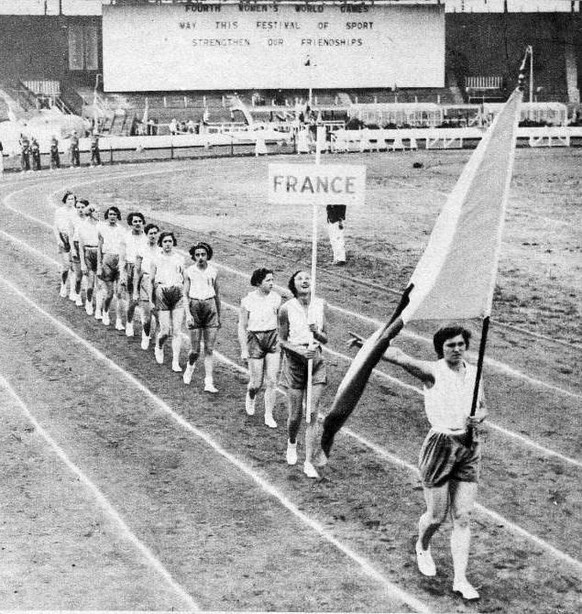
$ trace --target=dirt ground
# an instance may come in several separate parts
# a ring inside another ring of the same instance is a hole
[[[582,570],[580,401],[582,394],[579,359],[582,348],[579,320],[581,272],[580,150],[524,150],[518,150],[501,258],[485,376],[491,423],[485,441],[484,470],[475,517],[469,576],[483,594],[479,604],[466,604],[451,593],[452,573],[446,525],[434,542],[438,576],[428,580],[417,573],[413,549],[418,515],[422,512],[422,492],[415,469],[416,456],[427,428],[416,383],[391,367],[380,365],[359,405],[338,438],[322,480],[312,481],[285,463],[285,397],[278,396],[275,431],[244,412],[245,375],[236,338],[237,307],[255,267],[269,265],[282,287],[295,269],[310,264],[310,212],[298,207],[278,208],[266,203],[267,163],[295,158],[198,160],[8,177],[0,187],[2,202],[0,286],[3,307],[0,319],[0,401],[3,411],[2,551],[0,608],[8,610],[164,610],[357,612],[579,612]],[[105,208],[114,203],[125,213],[136,209],[176,231],[181,250],[203,237],[214,245],[226,309],[218,343],[217,396],[202,393],[202,373],[197,369],[191,386],[140,348],[138,340],[105,328],[58,294],[56,257],[51,230],[53,204],[67,187]],[[330,304],[329,382],[322,405],[328,407],[354,353],[346,349],[347,329],[367,335],[389,316],[420,255],[436,217],[470,152],[349,155],[323,160],[367,165],[366,206],[348,211],[348,266],[333,268],[321,212],[317,290]],[[428,359],[431,324],[404,331],[397,344]]]

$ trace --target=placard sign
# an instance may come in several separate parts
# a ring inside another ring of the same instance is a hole
[[[366,167],[362,165],[328,165],[306,164],[269,164],[268,201],[273,204],[315,204],[319,205],[338,204],[351,205],[364,204]]]

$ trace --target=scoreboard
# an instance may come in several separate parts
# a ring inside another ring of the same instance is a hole
[[[168,5],[103,5],[103,71],[105,91],[160,91],[191,90],[372,88],[376,87],[431,88],[444,86],[445,42],[444,5],[401,5],[345,4],[211,3],[206,2]]]

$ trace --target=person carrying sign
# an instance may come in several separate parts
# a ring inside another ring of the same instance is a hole
[[[311,407],[305,408],[317,418],[311,421],[306,414],[305,452],[304,473],[310,478],[318,478],[319,474],[312,463],[315,450],[315,440],[324,418],[318,411],[319,402],[327,381],[326,364],[322,354],[321,344],[327,344],[326,302],[322,299],[311,296],[311,276],[307,271],[298,270],[291,276],[288,286],[294,298],[284,303],[279,312],[279,337],[283,355],[280,383],[286,390],[288,405],[288,440],[286,458],[288,465],[297,464],[297,438],[303,413],[303,403],[308,387],[308,362],[312,360],[311,395]]]
[[[345,238],[344,239],[345,229],[346,206],[337,204],[326,205],[327,221],[327,226],[328,234],[333,254],[333,264],[339,266],[344,266],[346,263]]]

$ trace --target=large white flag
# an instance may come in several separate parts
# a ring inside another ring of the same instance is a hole
[[[513,166],[516,136],[522,92],[516,89],[484,136],[465,167],[437,220],[426,248],[410,280],[413,287],[409,296],[409,303],[400,316],[405,323],[414,320],[444,320],[482,318],[490,314],[506,207]]]
[[[516,89],[472,155],[436,222],[427,247],[420,260],[392,320],[366,340],[340,384],[330,412],[324,422],[319,463],[323,465],[330,453],[335,435],[355,408],[372,371],[394,338],[407,322],[414,320],[442,320],[465,319],[489,316],[494,288],[505,212],[512,172],[517,128],[522,92]]]

